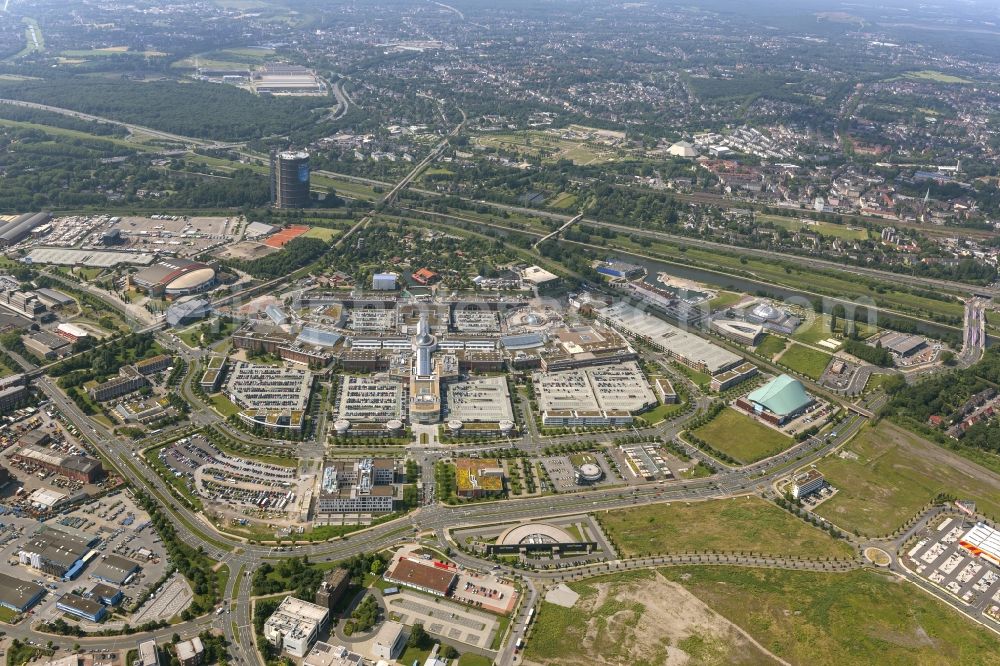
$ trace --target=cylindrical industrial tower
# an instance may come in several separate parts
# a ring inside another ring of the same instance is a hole
[[[302,208],[309,205],[310,180],[309,154],[303,151],[289,151],[272,154],[271,171],[272,203],[275,208],[284,209]]]

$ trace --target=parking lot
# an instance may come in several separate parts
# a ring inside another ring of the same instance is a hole
[[[917,574],[971,606],[991,612],[1000,619],[1000,569],[985,559],[974,557],[957,542],[974,524],[959,517],[951,516],[942,518],[935,524],[918,534],[919,539],[901,558],[902,563]]]
[[[540,460],[553,485],[558,492],[563,492],[583,490],[591,487],[608,485],[621,482],[618,476],[611,468],[603,455],[593,454],[594,464],[598,465],[603,472],[603,477],[598,481],[588,483],[578,484],[575,477],[575,468],[568,455],[542,457]],[[543,481],[541,491],[547,490]]]
[[[385,598],[386,607],[390,613],[394,613],[403,624],[410,625],[421,622],[426,630],[450,640],[481,648],[489,648],[494,634],[499,629],[499,621],[497,617],[481,611],[477,611],[456,603],[438,599],[407,590],[403,590],[399,593]]]
[[[299,499],[308,496],[315,477],[300,477],[297,468],[285,467],[233,456],[222,451],[200,436],[184,438],[160,450],[158,458],[175,477],[183,477],[191,490],[201,497],[236,507],[248,508],[280,517],[290,514],[299,515]]]

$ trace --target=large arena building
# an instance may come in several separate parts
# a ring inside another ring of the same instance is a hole
[[[138,272],[131,278],[134,286],[147,292],[152,296],[161,296],[174,297],[203,292],[216,284],[216,270],[205,264],[185,259],[173,258],[165,258]]]

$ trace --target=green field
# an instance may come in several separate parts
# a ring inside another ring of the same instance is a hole
[[[648,553],[657,554],[690,552],[694,550],[727,552],[744,550],[773,556],[828,557],[850,558],[854,550],[846,542],[834,539],[821,530],[806,523],[775,505],[755,497],[743,497],[729,500],[716,500],[686,504],[660,504],[601,512],[596,515],[621,556],[630,557]]]
[[[549,204],[550,207],[561,209],[567,209],[573,206],[577,201],[577,196],[574,194],[563,192],[555,197]]]
[[[971,80],[934,70],[920,70],[918,71],[907,72],[904,76],[907,78],[932,81],[942,83],[949,83],[970,84],[975,82]]]
[[[691,431],[713,448],[730,456],[743,464],[748,464],[780,453],[793,444],[792,438],[758,422],[749,416],[732,408],[726,408],[707,424]]]
[[[671,404],[661,404],[654,408],[639,415],[642,420],[649,424],[655,424],[660,422],[683,410],[686,405],[682,402]]]
[[[831,354],[793,343],[776,361],[790,369],[814,380],[819,379],[832,358]]]
[[[460,666],[491,666],[493,662],[492,660],[484,656],[472,653],[466,653],[461,655],[457,663]]]
[[[675,368],[690,379],[693,383],[704,391],[708,391],[712,377],[708,374],[691,368],[685,365],[678,363]]]
[[[757,214],[756,219],[761,222],[767,222],[794,232],[795,231],[804,230],[821,234],[821,235],[849,240],[868,240],[868,233],[866,229],[844,225],[815,221],[803,222],[798,219],[784,216],[765,214]]]
[[[613,160],[614,151],[604,146],[597,146],[582,140],[566,139],[543,131],[529,130],[530,131],[500,134],[484,134],[473,138],[474,143],[485,147],[539,157],[548,162],[555,162],[561,159],[568,159],[579,165],[604,162]]]
[[[713,609],[748,632],[768,650],[791,663],[824,666],[860,664],[927,665],[936,664],[1000,664],[1000,639],[918,588],[891,576],[865,569],[841,574],[721,567],[684,567],[661,569],[662,575],[682,585]]]
[[[757,353],[766,358],[770,359],[785,350],[788,343],[786,339],[773,334],[766,334],[760,343],[756,348]]]
[[[876,427],[866,427],[845,449],[857,456],[857,460],[831,456],[816,465],[838,492],[819,506],[815,511],[844,529],[870,536],[884,535],[894,531],[940,493],[976,500],[979,511],[995,519],[1000,517],[1000,476],[976,465],[883,419]]]
[[[340,230],[323,227],[313,226],[302,236],[309,238],[317,238],[326,242],[328,242],[340,234]]]
[[[222,416],[227,417],[239,413],[240,408],[229,400],[224,394],[221,393],[210,396],[211,404]]]
[[[713,311],[725,309],[737,303],[743,298],[743,294],[737,292],[725,291],[719,291],[716,297],[709,302],[709,308]]]

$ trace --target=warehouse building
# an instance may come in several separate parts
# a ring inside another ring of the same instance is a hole
[[[8,222],[0,223],[0,247],[8,247],[17,243],[25,238],[32,230],[45,224],[51,219],[51,214],[42,212],[33,214],[23,214]]]
[[[72,349],[71,343],[65,338],[47,331],[39,331],[31,334],[22,336],[22,341],[26,349],[41,358],[48,359],[54,359],[69,353]]]
[[[96,579],[114,585],[122,585],[127,583],[140,569],[139,565],[133,561],[115,554],[110,554],[105,556],[99,561],[95,565],[91,572],[91,576]]]
[[[974,556],[986,559],[996,566],[1000,566],[1000,531],[980,522],[973,527],[959,540],[959,544]]]
[[[329,621],[329,609],[287,595],[264,625],[264,637],[273,645],[295,657],[304,657]]]
[[[401,557],[385,575],[385,579],[390,582],[409,587],[440,597],[446,597],[451,593],[458,579],[457,574],[450,569],[444,568],[405,557]]]
[[[36,445],[29,445],[23,447],[11,455],[12,459],[82,483],[94,483],[100,480],[104,475],[103,467],[98,459],[79,455],[69,455]]]
[[[216,272],[214,268],[202,263],[180,258],[167,258],[159,261],[133,275],[131,279],[133,286],[155,297],[166,296],[171,298],[201,292],[209,289],[216,284]]]
[[[928,343],[925,337],[895,332],[884,336],[880,340],[881,346],[901,358],[908,358],[927,348]]]
[[[74,578],[85,565],[93,545],[97,542],[97,538],[68,533],[54,528],[43,527],[22,546],[18,553],[19,562],[50,575],[70,580]]]
[[[28,610],[45,596],[45,588],[35,583],[18,579],[0,572],[0,605],[16,612],[22,613]]]
[[[103,619],[107,612],[106,607],[95,601],[85,598],[74,593],[64,594],[56,603],[56,607],[60,610],[80,618],[86,619],[94,622],[98,622]]]
[[[598,319],[610,325],[629,337],[637,338],[691,368],[714,375],[739,365],[743,360],[740,356],[714,344],[698,336],[671,325],[652,315],[623,302],[596,311]]]

